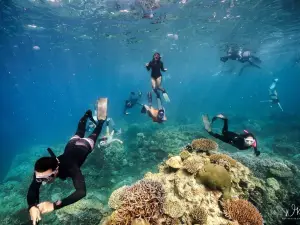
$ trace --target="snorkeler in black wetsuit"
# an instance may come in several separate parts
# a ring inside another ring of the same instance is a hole
[[[167,94],[165,89],[161,87],[162,77],[161,71],[166,72],[167,70],[168,69],[164,68],[163,63],[161,60],[161,57],[159,53],[155,53],[153,56],[153,60],[146,64],[146,67],[148,71],[151,69],[151,78],[152,88],[158,97],[159,95],[158,90],[162,91],[165,101],[170,102],[170,100]]]
[[[130,113],[126,111],[128,110],[128,109],[133,107],[133,106],[137,104],[140,99],[142,95],[142,92],[138,91],[137,95],[135,92],[131,92],[128,100],[125,101],[124,112],[125,115],[127,115]]]
[[[239,62],[243,63],[247,62],[248,64],[252,66],[260,69],[261,67],[256,64],[262,63],[261,62],[261,60],[257,57],[253,55],[252,55],[250,51],[243,51],[242,49],[236,50],[232,50],[234,49],[230,47],[227,52],[227,56],[224,56],[219,59],[224,63],[228,61],[228,59],[235,60],[239,61]],[[242,68],[239,74],[240,76],[242,73],[244,68]]]
[[[101,132],[105,119],[98,120],[96,127],[90,136],[84,139],[85,130],[87,121],[89,119],[96,123],[92,115],[92,111],[88,110],[80,120],[75,134],[67,144],[63,154],[57,157],[55,156],[53,152],[49,149],[51,157],[43,157],[36,161],[35,166],[35,170],[32,182],[28,190],[27,199],[31,219],[34,225],[41,219],[41,214],[52,212],[52,211],[74,203],[86,196],[86,189],[85,180],[80,168],[85,161],[87,157],[92,151],[98,137]],[[39,191],[41,184],[52,183],[57,177],[65,181],[69,176],[73,181],[75,191],[69,196],[60,201],[53,202],[45,202],[39,203]]]
[[[208,133],[214,137],[239,149],[240,150],[246,150],[252,147],[253,147],[255,155],[258,156],[260,155],[260,151],[258,151],[257,145],[257,141],[253,134],[249,133],[245,130],[244,129],[245,134],[239,134],[229,131],[228,130],[228,119],[224,116],[221,113],[213,118],[211,122],[209,120],[208,115],[203,115],[202,117],[205,128]],[[223,120],[224,121],[224,125],[222,131],[222,135],[215,133],[212,132],[211,125],[218,118]]]

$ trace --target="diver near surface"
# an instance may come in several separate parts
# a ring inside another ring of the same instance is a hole
[[[161,57],[159,53],[157,51],[155,54],[154,52],[153,58],[150,62],[145,65],[148,71],[150,71],[151,68],[151,82],[153,91],[156,93],[158,99],[159,95],[159,90],[162,91],[163,95],[164,98],[166,102],[170,102],[170,100],[167,94],[165,89],[161,87],[162,80],[162,76],[161,71],[165,72],[167,71],[166,67],[165,69],[162,60],[161,62]]]
[[[260,151],[258,151],[257,145],[257,141],[253,134],[249,133],[248,131],[244,130],[245,134],[239,134],[232,132],[228,130],[228,120],[224,115],[220,114],[218,115],[213,117],[212,121],[210,122],[208,115],[203,115],[202,117],[205,128],[206,131],[212,136],[226,143],[230,144],[240,150],[246,150],[253,147],[255,155],[258,156],[260,155]],[[222,130],[222,134],[213,133],[211,127],[212,123],[217,119],[221,119],[224,121],[224,125]]]
[[[92,111],[88,110],[79,121],[77,130],[74,136],[70,139],[65,148],[63,154],[57,157],[54,154],[48,147],[48,151],[52,157],[43,157],[37,160],[34,167],[34,171],[33,180],[29,188],[27,196],[27,200],[29,212],[33,225],[36,225],[41,219],[41,214],[49,213],[53,211],[74,203],[86,196],[86,190],[85,179],[81,172],[80,168],[85,161],[87,157],[93,150],[98,137],[101,132],[104,123],[106,119],[107,103],[107,99],[100,99],[100,104],[98,108],[98,122],[93,132],[86,138],[84,138],[86,125],[88,119],[93,120]],[[52,183],[57,177],[63,180],[70,177],[73,181],[75,191],[70,195],[64,199],[53,202],[48,201],[39,203],[39,190],[42,184]]]
[[[124,111],[122,112],[126,115],[129,115],[130,114],[127,110],[131,108],[138,103],[138,102],[141,98],[142,96],[142,92],[140,91],[138,91],[137,95],[135,92],[131,92],[128,100],[125,101]]]
[[[261,67],[257,65],[261,63],[261,60],[257,57],[252,54],[251,51],[247,50],[244,51],[242,48],[237,49],[233,49],[233,47],[229,47],[227,51],[227,55],[226,56],[220,57],[220,60],[225,63],[225,61],[226,63],[229,59],[238,61],[242,63],[249,63],[248,66],[251,65],[249,66],[255,67],[261,69]],[[244,67],[243,67],[239,73],[240,76],[247,65]]]
[[[260,101],[263,102],[268,102],[273,104],[277,104],[279,108],[283,111],[283,109],[281,105],[279,100],[277,91],[276,90],[276,85],[278,81],[278,80],[279,79],[275,78],[269,88],[269,94],[270,100]]]
[[[141,105],[143,106],[141,112],[142,113],[147,113],[150,118],[152,118],[153,122],[160,123],[162,123],[166,121],[167,119],[165,114],[165,110],[162,105],[159,93],[157,94],[156,95],[157,99],[157,103],[158,109],[156,109],[153,107],[152,106],[152,96],[151,92],[148,92],[148,96],[147,94],[148,100],[148,105]]]

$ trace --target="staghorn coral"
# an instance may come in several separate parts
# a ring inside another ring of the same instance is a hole
[[[233,159],[229,156],[225,154],[214,154],[209,157],[211,162],[225,167],[228,170],[232,167],[236,166],[236,160]]]
[[[199,178],[202,184],[206,186],[211,189],[219,190],[223,192],[223,197],[226,199],[230,197],[231,182],[231,178],[229,173],[228,172],[224,167],[217,165],[212,164],[208,164],[203,167],[203,169],[197,174],[197,178]]]
[[[185,168],[188,172],[193,174],[200,170],[204,165],[204,163],[202,157],[198,156],[192,156],[190,157],[185,160],[184,160],[183,164],[184,170]]]
[[[184,149],[184,150],[181,151],[180,154],[181,159],[184,160],[191,156],[192,155],[188,152],[190,151],[188,151]]]
[[[121,198],[124,193],[126,190],[127,186],[124,186],[120,188],[112,192],[112,193],[109,199],[108,204],[110,208],[115,209],[119,208],[122,204]]]
[[[263,219],[261,215],[255,206],[254,206],[249,202],[245,200],[241,199],[236,199],[238,200],[227,200],[223,202],[222,203],[223,208],[225,216],[234,221],[236,221],[241,225],[250,225],[248,224],[255,225],[262,225],[263,223]]]
[[[196,139],[192,141],[191,146],[193,150],[198,151],[206,152],[213,151],[217,151],[218,149],[218,144],[214,141],[209,139],[203,138],[199,138],[201,139]]]
[[[164,205],[164,213],[168,215],[173,218],[177,218],[181,217],[184,213],[185,212],[185,208],[181,201],[176,197],[172,195],[168,195],[165,200]]]
[[[148,180],[142,180],[137,183],[127,188],[121,198],[122,204],[114,213],[112,218],[110,224],[125,225],[131,222],[136,218],[141,218],[146,220],[151,224],[157,224],[158,220],[163,214],[163,209],[164,197],[165,193],[161,183],[156,181]]]
[[[198,224],[202,225],[206,223],[207,221],[207,214],[205,210],[201,207],[196,207],[191,213],[190,215],[194,222],[196,222]]]
[[[176,169],[180,169],[183,165],[182,166],[182,161],[180,156],[174,156],[170,158],[166,161],[166,163],[167,165],[172,168]]]

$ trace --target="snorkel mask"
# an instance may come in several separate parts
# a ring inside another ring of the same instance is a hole
[[[48,183],[52,183],[54,180],[58,172],[59,168],[60,161],[58,159],[52,150],[53,149],[48,148],[47,150],[51,157],[56,159],[57,161],[57,166],[55,170],[49,174],[48,175],[40,176],[36,176],[36,182],[41,183],[43,184],[41,185],[44,185]]]
[[[164,118],[165,113],[163,109],[162,109],[158,111],[158,120],[162,121]]]
[[[59,168],[58,166],[51,174],[44,176],[36,176],[36,182],[41,183],[43,184],[41,185],[46,185],[48,183],[52,183],[54,180],[58,171],[58,167]]]

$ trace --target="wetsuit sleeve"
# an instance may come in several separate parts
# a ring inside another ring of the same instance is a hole
[[[151,60],[148,64],[148,66],[146,66],[147,70],[149,71],[151,68]]]
[[[164,68],[163,62],[161,62],[161,69],[160,67],[161,71],[165,72],[166,70]]]
[[[33,206],[37,205],[39,202],[39,191],[41,184],[41,183],[36,182],[35,177],[36,176],[33,176],[33,180],[30,186],[28,191],[27,196],[28,209],[29,209]]]
[[[75,188],[75,191],[70,195],[64,199],[62,200],[60,205],[55,205],[54,203],[55,210],[66,206],[74,203],[86,196],[86,188],[84,176],[82,174],[80,168],[79,168],[76,166],[75,166],[71,168],[70,167],[71,177],[73,181],[73,184]]]

